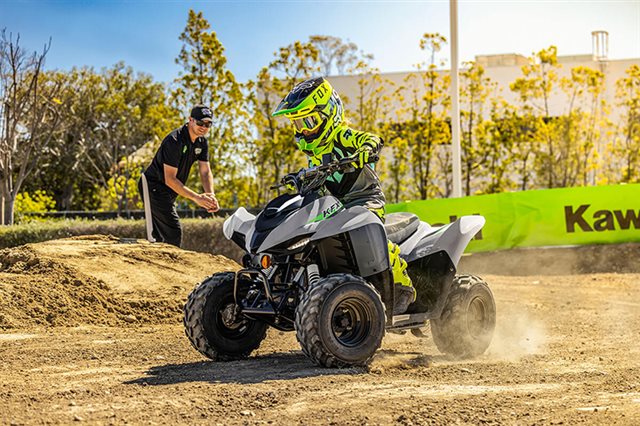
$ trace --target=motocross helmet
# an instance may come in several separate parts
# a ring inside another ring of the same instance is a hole
[[[338,127],[344,120],[344,111],[342,102],[339,96],[327,80],[322,77],[317,77],[305,81],[296,85],[279,104],[271,116],[279,116],[283,115],[290,120],[294,128],[295,139],[299,149],[309,156],[317,157],[331,150],[333,137]]]

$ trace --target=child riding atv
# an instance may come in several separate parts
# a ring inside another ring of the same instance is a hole
[[[382,148],[384,140],[373,134],[352,129],[345,124],[343,104],[338,94],[326,79],[317,76],[296,85],[280,103],[272,115],[277,116],[284,116],[290,120],[294,128],[295,139],[299,149],[308,156],[310,165],[320,165],[324,155],[330,154],[332,159],[340,159],[356,155],[357,160],[354,164],[355,170],[350,173],[338,172],[327,180],[325,187],[330,193],[341,201],[345,208],[356,206],[362,206],[368,209],[384,222],[385,218],[385,199],[379,179],[370,161]],[[411,303],[415,301],[416,294],[406,270],[408,265],[400,256],[400,247],[388,240],[389,259],[392,267],[395,295],[394,300],[393,315],[403,314]],[[291,186],[295,181],[291,175]]]

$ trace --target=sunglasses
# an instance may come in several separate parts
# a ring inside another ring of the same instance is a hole
[[[212,123],[194,119],[195,122],[197,126],[202,127],[210,128],[212,125]]]

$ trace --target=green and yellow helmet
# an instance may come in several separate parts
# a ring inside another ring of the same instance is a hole
[[[332,150],[333,136],[338,127],[344,120],[344,109],[339,96],[327,80],[322,77],[310,79],[296,85],[291,91],[280,103],[271,116],[279,116],[283,115],[289,119],[294,127],[295,139],[299,149],[309,156],[317,157]]]

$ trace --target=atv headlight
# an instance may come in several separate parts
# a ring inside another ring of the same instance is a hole
[[[291,245],[292,246],[287,247],[287,250],[292,251],[299,249],[303,247],[310,242],[310,238],[305,238]]]

